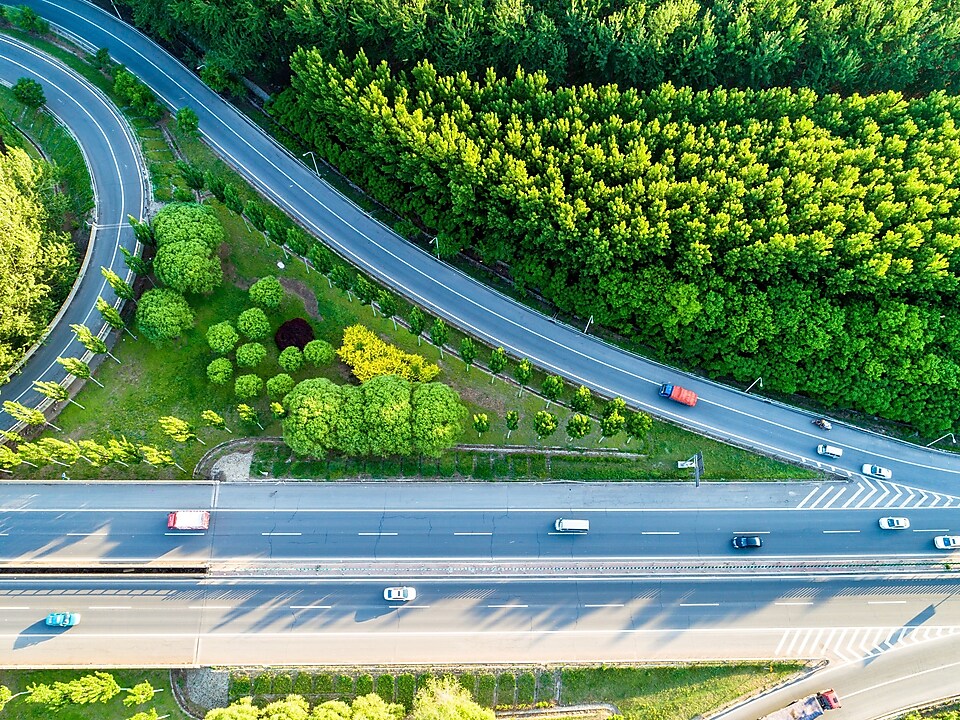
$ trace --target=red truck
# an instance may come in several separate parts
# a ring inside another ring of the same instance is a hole
[[[659,395],[692,407],[696,405],[698,397],[695,392],[670,383],[665,383],[660,386]]]
[[[167,524],[167,528],[177,530],[205,530],[209,529],[210,513],[207,511],[176,511],[168,513]]]

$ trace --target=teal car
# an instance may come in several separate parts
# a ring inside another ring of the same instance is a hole
[[[45,620],[45,625],[53,627],[71,627],[79,624],[81,616],[77,613],[63,612],[49,614]]]

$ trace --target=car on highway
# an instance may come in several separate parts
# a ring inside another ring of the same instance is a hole
[[[71,627],[79,624],[81,617],[79,613],[63,612],[55,612],[47,615],[45,619],[45,625],[53,627]]]
[[[862,464],[862,474],[881,479],[886,479],[888,480],[892,478],[892,471],[886,468],[880,466],[868,464]]]
[[[762,547],[763,543],[761,536],[735,536],[732,542],[734,549],[757,549]]]
[[[388,601],[395,601],[406,602],[414,600],[417,594],[415,588],[407,586],[398,586],[394,587],[388,587],[384,589],[383,594],[384,599]]]
[[[884,517],[879,520],[879,527],[884,530],[902,530],[910,528],[910,522],[908,518],[900,517]]]
[[[942,536],[938,536],[934,538],[934,544],[937,549],[946,550],[953,550],[960,549],[960,536],[949,536],[946,535]]]

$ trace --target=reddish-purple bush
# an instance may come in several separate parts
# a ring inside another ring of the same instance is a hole
[[[301,350],[315,337],[313,329],[309,323],[303,318],[294,318],[280,325],[274,336],[275,342],[277,346],[281,351],[289,347],[294,346]]]

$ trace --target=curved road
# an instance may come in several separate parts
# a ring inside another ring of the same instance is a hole
[[[0,80],[13,85],[19,77],[31,77],[43,86],[47,109],[69,128],[79,143],[92,179],[96,199],[95,222],[97,226],[71,300],[48,337],[10,382],[0,387],[0,400],[13,400],[35,408],[45,398],[33,390],[34,380],[62,381],[67,374],[56,361],[57,356],[82,357],[86,351],[75,338],[69,326],[73,324],[85,324],[97,333],[105,324],[95,306],[98,295],[115,304],[117,297],[100,273],[100,266],[110,267],[123,278],[128,272],[119,247],[135,251],[136,241],[126,215],[142,218],[147,192],[140,149],[125,120],[113,104],[83,78],[56,60],[15,39],[0,34]],[[14,426],[13,418],[0,412],[0,429]]]
[[[502,345],[515,356],[529,358],[538,366],[609,395],[620,395],[630,404],[698,431],[769,454],[851,475],[859,473],[862,463],[873,462],[893,469],[895,480],[941,492],[953,492],[960,484],[960,457],[911,445],[838,424],[827,439],[846,450],[842,459],[823,464],[814,447],[828,435],[811,426],[809,414],[666,368],[613,347],[567,326],[559,325],[471,279],[406,242],[335,191],[205,85],[183,65],[141,33],[102,10],[79,0],[26,0],[28,6],[89,48],[103,47],[146,82],[170,108],[189,106],[198,113],[201,131],[212,147],[265,195],[365,271],[450,322],[493,345]],[[661,382],[677,379],[702,397],[696,408],[687,408],[658,397],[656,390]]]

